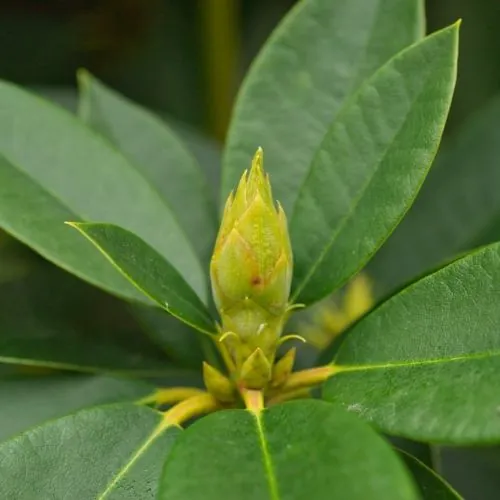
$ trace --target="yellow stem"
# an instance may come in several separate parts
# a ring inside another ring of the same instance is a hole
[[[164,418],[168,425],[175,425],[179,426],[191,418],[217,410],[219,407],[217,400],[210,394],[205,392],[205,393],[195,395],[179,403],[164,413]]]
[[[171,388],[164,388],[158,389],[153,393],[137,401],[137,404],[145,405],[152,404],[160,405],[169,404],[173,404],[196,395],[205,393],[205,391],[201,389],[190,387],[175,387]]]
[[[289,392],[297,389],[310,388],[315,386],[323,382],[331,376],[338,372],[338,368],[331,365],[324,366],[313,368],[292,373],[283,385],[278,389],[277,393]]]
[[[253,390],[242,388],[240,391],[243,400],[246,408],[254,413],[260,413],[264,407],[264,401],[263,392],[259,390]]]

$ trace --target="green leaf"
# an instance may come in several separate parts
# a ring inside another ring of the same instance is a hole
[[[399,460],[387,443],[359,420],[321,401],[296,401],[267,409],[258,415],[242,409],[219,412],[204,418],[188,428],[177,442],[165,465],[161,480],[158,500],[234,498],[235,491],[239,500],[256,499],[292,499],[313,498],[317,500],[336,498],[361,499],[412,499],[417,497],[407,474]]]
[[[147,408],[124,404],[100,407],[81,411],[73,415],[46,423],[0,445],[0,487],[3,497],[22,500],[75,498],[73,499],[120,500],[155,499],[161,467],[179,433],[179,428],[165,426],[161,413]]]
[[[340,286],[361,269],[395,228],[412,203],[426,176],[437,150],[452,98],[456,75],[458,23],[428,37],[397,55],[368,79],[340,113],[325,137],[314,159],[306,179],[301,188],[290,226],[295,262],[292,297],[298,302],[308,304],[321,299]]]
[[[154,392],[154,387],[144,382],[100,376],[61,375],[27,376],[19,376],[0,380],[0,399],[2,403],[2,410],[0,414],[0,442],[16,434],[50,419],[58,418],[89,406],[93,406],[108,403],[135,401]]]
[[[275,194],[287,213],[291,213],[301,186],[307,176],[312,159],[330,125],[334,121],[342,106],[352,96],[361,82],[395,54],[422,36],[424,29],[424,9],[422,0],[353,0],[343,1],[321,0],[303,0],[293,9],[274,32],[253,64],[240,90],[229,131],[223,166],[222,193],[223,201],[236,184],[243,170],[248,166],[257,147],[262,146],[265,153],[265,169],[270,172]]]
[[[108,296],[79,282],[53,267],[48,270],[34,271],[24,279],[0,284],[0,363],[31,365],[87,372],[111,372],[144,376],[167,376],[177,372],[169,361],[137,331],[128,331],[122,326],[115,325],[105,318],[101,319],[102,311],[97,306],[101,306],[107,315],[115,314],[116,306]]]
[[[81,70],[79,74],[80,92],[79,115],[86,123],[105,137],[121,151],[125,156],[141,173],[151,185],[155,187],[167,206],[171,207],[173,213],[194,247],[203,263],[208,263],[212,249],[218,224],[215,206],[205,178],[194,158],[164,121],[110,89],[87,72]]]
[[[406,452],[399,450],[399,452],[405,463],[415,479],[421,493],[423,499],[436,500],[455,500],[463,498],[441,477],[419,460]]]
[[[187,325],[179,321],[174,317],[165,313],[163,309],[138,305],[131,308],[131,312],[143,330],[154,343],[160,347],[167,353],[169,358],[175,361],[179,365],[195,369],[199,371],[204,359],[200,343],[200,338],[195,330]]]
[[[500,239],[500,199],[498,192],[500,173],[498,162],[500,151],[500,96],[496,96],[466,121],[457,132],[444,142],[436,161],[416,201],[402,222],[374,258],[369,269],[375,280],[380,293],[386,293],[460,252],[469,250],[480,244],[489,243]]]
[[[71,223],[71,226],[78,230],[83,236],[93,243],[115,268],[143,293],[162,308],[183,322],[204,333],[211,334],[215,332],[215,326],[209,312],[192,289],[171,264],[139,237],[123,228],[109,224],[91,223]]]
[[[0,154],[4,156],[0,163],[0,226],[57,265],[108,291],[129,299],[147,301],[139,294],[114,270],[107,265],[104,258],[94,253],[89,245],[62,225],[65,220],[93,219],[118,224],[136,233],[172,263],[200,296],[205,297],[207,287],[205,274],[187,238],[163,200],[147,180],[101,138],[67,112],[6,82],[0,82]]]
[[[324,394],[326,399],[359,415],[387,433],[424,441],[463,444],[500,442],[500,419],[498,415],[498,379],[500,375],[500,285],[500,244],[494,244],[469,255],[416,282],[375,309],[352,328],[342,344],[334,362],[340,371],[325,383]]]

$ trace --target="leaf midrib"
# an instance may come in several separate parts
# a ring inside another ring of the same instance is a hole
[[[414,105],[420,98],[424,91],[429,80],[433,79],[434,74],[430,74],[424,81],[420,90],[410,102],[409,111],[404,119],[393,135],[393,140],[389,143],[380,156],[376,166],[371,174],[362,187],[359,193],[354,199],[348,212],[343,218],[315,262],[294,292],[290,301],[295,301],[306,286],[326,257],[349,221],[355,213],[365,194],[374,180],[396,139],[408,122],[408,118]],[[322,149],[322,145],[328,138],[330,132],[333,128],[337,127],[344,114],[349,112],[352,104],[364,88],[363,84],[358,92],[352,93],[352,99],[347,100],[345,108],[339,112],[330,130],[327,131],[319,148],[316,154],[313,158],[312,165],[314,165],[316,158]],[[312,166],[302,184],[297,201],[300,199],[300,195],[313,171]],[[406,213],[416,196],[407,202],[404,208],[404,213]],[[401,54],[397,54],[386,63],[387,65]],[[429,171],[431,163],[430,161],[426,171]],[[294,215],[295,215],[297,203],[294,208]],[[380,70],[374,73],[374,76],[378,74]],[[390,233],[384,237],[386,238],[390,237]],[[364,264],[360,263],[359,268]]]
[[[110,373],[116,376],[153,377],[163,377],[172,375],[172,369],[163,369],[155,368],[150,370],[142,368],[136,369],[116,369],[85,365],[81,365],[73,363],[67,363],[55,361],[48,361],[41,359],[26,358],[11,356],[4,356],[0,355],[0,363],[9,364],[35,366],[64,370],[73,370],[82,373],[97,374]]]
[[[366,371],[399,368],[404,368],[440,364],[454,362],[478,360],[491,358],[500,357],[500,351],[489,351],[467,355],[456,356],[444,358],[437,358],[422,360],[380,363],[361,365],[348,365],[336,364],[335,361],[331,364],[335,369],[334,376],[338,373],[342,373]]]
[[[128,461],[120,468],[108,484],[105,489],[95,500],[104,500],[113,490],[118,483],[150,447],[169,427],[174,427],[166,419],[162,417],[162,421],[158,425],[143,443],[130,457]]]
[[[262,417],[262,411],[250,411],[255,421],[259,443],[262,454],[264,467],[265,469],[269,490],[271,500],[280,500],[279,490],[270,453],[267,444]]]

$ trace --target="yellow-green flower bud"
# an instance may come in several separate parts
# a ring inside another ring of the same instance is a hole
[[[242,365],[240,377],[240,382],[246,387],[250,389],[263,389],[271,378],[272,371],[270,363],[260,348],[257,348],[246,360]]]
[[[250,171],[245,171],[234,194],[230,195],[226,204],[210,267],[213,296],[221,318],[223,332],[234,332],[240,341],[229,344],[241,346],[241,353],[234,357],[239,368],[249,354],[259,347],[272,364],[278,339],[281,334],[287,314],[293,267],[293,262],[286,218],[282,207],[274,202],[268,175],[263,170],[263,151],[259,148],[253,159]]]
[[[222,402],[231,402],[235,400],[235,388],[231,381],[216,369],[207,363],[203,361],[203,377],[206,388],[215,398]]]
[[[272,381],[271,383],[272,387],[278,387],[284,384],[290,375],[292,373],[296,355],[296,348],[292,347],[273,367],[272,374]]]

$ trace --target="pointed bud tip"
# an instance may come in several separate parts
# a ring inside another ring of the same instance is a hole
[[[261,179],[259,180],[263,181],[267,180],[264,172],[263,163],[263,151],[261,147],[259,147],[253,157],[249,174],[249,178]]]
[[[243,364],[240,375],[241,380],[247,388],[254,389],[262,389],[269,381],[271,377],[272,368],[264,353],[261,348],[256,348]]]

